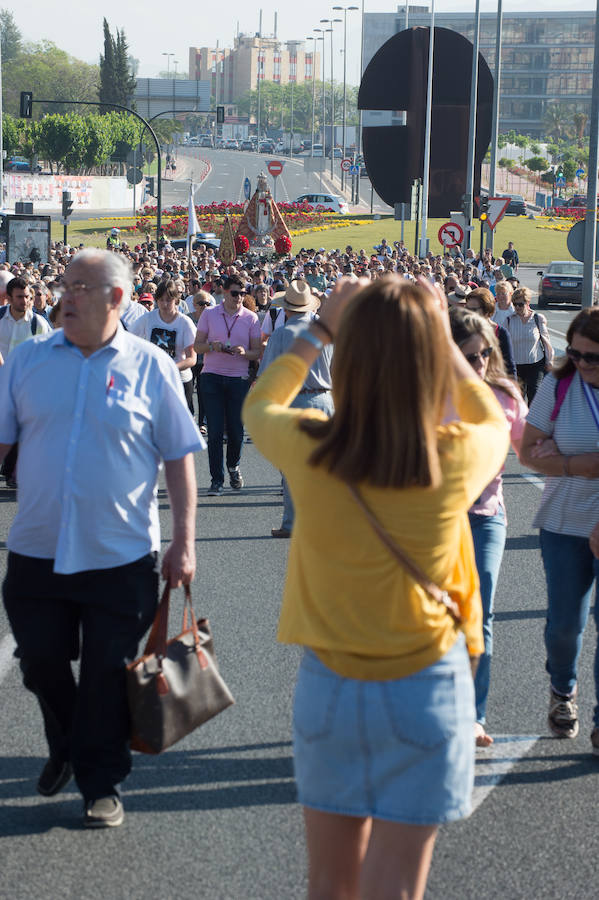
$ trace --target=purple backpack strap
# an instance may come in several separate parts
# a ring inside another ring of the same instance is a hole
[[[555,404],[552,412],[550,418],[552,422],[556,420],[566,395],[574,377],[574,373],[570,373],[570,374],[557,381],[555,392]]]

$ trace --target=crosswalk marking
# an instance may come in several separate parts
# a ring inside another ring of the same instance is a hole
[[[524,756],[528,754],[540,736],[536,735],[493,735],[494,743],[488,748],[476,749],[475,782],[472,800],[472,810],[476,810],[493,790]]]

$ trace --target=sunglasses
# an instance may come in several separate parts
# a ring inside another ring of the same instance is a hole
[[[523,302],[516,302],[513,304],[515,308],[524,308],[526,304]]]
[[[229,292],[231,296],[231,297],[236,298],[240,296],[245,296],[247,292],[243,291],[239,291],[231,290]]]
[[[581,352],[569,346],[566,349],[566,354],[573,362],[578,363],[583,360],[587,365],[594,366],[599,365],[599,353]]]
[[[487,347],[478,353],[474,353],[465,355],[466,360],[471,365],[479,359],[483,360],[489,358],[492,352],[492,347]]]

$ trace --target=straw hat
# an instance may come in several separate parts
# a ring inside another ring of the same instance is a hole
[[[308,283],[302,279],[298,279],[291,282],[285,290],[275,294],[272,300],[281,300],[281,305],[286,309],[292,312],[305,312],[314,310],[318,304],[318,299],[314,296]]]

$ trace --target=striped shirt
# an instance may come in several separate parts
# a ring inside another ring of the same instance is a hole
[[[599,432],[584,392],[580,376],[577,371],[568,389],[556,420],[551,423],[550,418],[556,402],[556,378],[550,374],[545,377],[536,394],[527,417],[527,422],[547,435],[552,436],[560,452],[567,456],[599,452]],[[599,479],[590,479],[578,476],[546,477],[539,509],[532,524],[554,533],[572,535],[588,538],[593,528],[599,520]],[[599,401],[599,389],[592,389]]]
[[[514,314],[507,319],[505,326],[509,332],[512,340],[516,365],[533,364],[541,361],[546,355],[548,365],[552,363],[554,355],[549,336],[546,317],[539,313],[532,313],[527,321],[523,321],[518,315]]]

